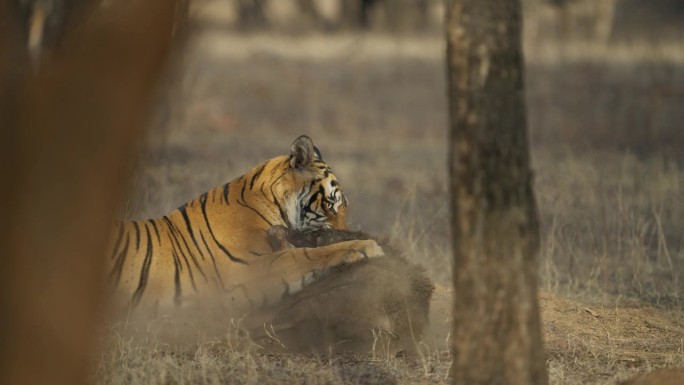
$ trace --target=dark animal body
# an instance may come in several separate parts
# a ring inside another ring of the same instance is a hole
[[[265,334],[275,335],[278,341],[289,351],[311,351],[328,352],[328,350],[366,352],[381,343],[383,350],[396,351],[415,348],[429,322],[428,317],[431,297],[435,287],[423,268],[408,262],[402,255],[401,251],[386,240],[378,240],[386,256],[366,260],[358,263],[337,265],[322,272],[299,292],[284,299],[261,316],[269,333],[255,328],[251,333],[262,342],[273,340]],[[290,230],[282,226],[274,226],[268,231],[272,244],[288,247],[322,247],[341,242],[373,239],[367,233],[324,229],[308,231]]]

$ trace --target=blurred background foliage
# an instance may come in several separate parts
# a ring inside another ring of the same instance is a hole
[[[191,4],[205,19],[212,19],[223,27],[244,30],[266,28],[281,31],[302,31],[312,29],[323,31],[334,31],[354,29],[408,33],[440,33],[444,15],[444,2],[440,0],[227,0],[219,1],[196,0]],[[522,0],[525,8],[528,31],[538,38],[540,31],[545,39],[591,39],[605,42],[635,39],[647,39],[680,38],[682,33],[680,26],[684,11],[684,4],[677,0]]]

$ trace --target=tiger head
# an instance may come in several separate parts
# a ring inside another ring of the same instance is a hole
[[[296,187],[293,196],[288,205],[288,219],[292,228],[302,230],[316,228],[331,228],[343,230],[347,228],[347,201],[336,177],[331,170],[330,166],[324,162],[318,148],[314,146],[312,141],[308,136],[302,135],[292,143],[288,164],[292,179]]]

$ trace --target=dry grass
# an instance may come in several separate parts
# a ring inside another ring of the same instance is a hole
[[[683,309],[684,303],[682,281],[684,270],[682,250],[684,239],[681,232],[681,219],[684,214],[684,201],[682,195],[684,173],[680,162],[656,154],[643,160],[629,153],[590,152],[581,156],[550,154],[538,155],[535,159],[538,165],[537,190],[544,230],[542,260],[542,279],[547,288],[566,295],[580,296],[587,301],[609,302],[629,298]],[[541,166],[554,161],[555,166]]]
[[[549,293],[541,293],[541,306],[550,375],[553,383],[562,384],[613,384],[617,380],[626,379],[638,372],[666,367],[680,367],[684,365],[684,332],[681,313],[673,312],[663,308],[656,308],[638,305],[628,306],[588,306],[582,303],[559,298]]]
[[[261,347],[240,336],[235,326],[227,322],[222,329],[213,323],[215,334],[209,335],[195,322],[183,322],[179,325],[162,320],[141,324],[137,338],[128,337],[122,324],[111,326],[104,335],[104,348],[97,360],[95,375],[99,384],[254,384],[258,383],[271,384],[300,383],[311,384],[446,384],[450,361],[446,341],[448,322],[443,318],[451,304],[449,292],[442,288],[437,292],[431,315],[433,328],[417,346],[417,352],[389,354],[383,346],[384,340],[369,346],[366,354],[339,353],[319,354],[269,354]],[[611,384],[642,372],[663,368],[684,366],[684,317],[680,311],[635,304],[615,306],[591,305],[559,297],[543,290],[540,299],[551,384]],[[159,335],[158,331],[167,327],[180,332],[182,340]]]
[[[540,47],[528,55],[528,100],[537,194],[543,228],[541,283],[546,292],[541,296],[551,384],[612,384],[634,373],[662,367],[684,367],[684,232],[684,159],[680,153],[684,73],[681,69],[682,50],[671,45],[656,48],[618,47],[615,52],[571,47],[559,56]],[[145,149],[126,214],[130,217],[148,217],[165,213],[186,200],[236,176],[266,158],[286,152],[292,139],[302,133],[310,134],[340,178],[351,203],[352,226],[374,234],[390,234],[403,240],[415,261],[424,265],[440,283],[449,281],[445,144],[447,121],[441,41],[437,38],[397,38],[375,35],[368,38],[359,35],[287,37],[264,35],[235,35],[206,30],[192,43],[177,96],[160,113],[160,126]],[[439,311],[431,315],[437,328],[419,348],[420,354],[388,355],[379,344],[366,355],[270,355],[243,341],[239,349],[219,337],[236,333],[227,321],[211,336],[194,337],[184,343],[169,345],[142,326],[143,339],[129,339],[117,325],[103,335],[105,348],[97,359],[94,382],[141,384],[285,383],[328,384],[377,383],[445,383],[450,362],[445,343],[448,314]],[[192,323],[183,330],[202,330]]]

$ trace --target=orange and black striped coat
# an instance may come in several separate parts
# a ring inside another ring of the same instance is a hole
[[[185,301],[215,295],[231,307],[246,309],[272,302],[302,287],[315,272],[337,264],[382,255],[380,247],[372,240],[349,241],[317,248],[293,248],[285,250],[273,250],[269,242],[267,232],[271,226],[280,225],[299,230],[319,227],[346,228],[346,200],[336,178],[308,137],[302,135],[293,142],[290,156],[277,157],[257,166],[231,182],[213,189],[160,218],[119,223],[114,236],[109,277],[113,289],[134,307],[146,304],[181,306]]]

